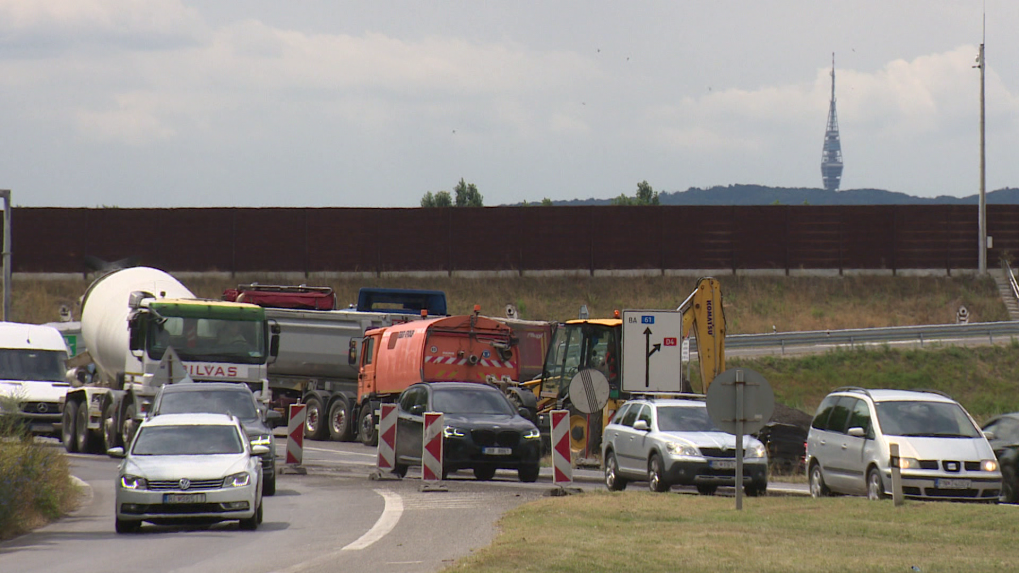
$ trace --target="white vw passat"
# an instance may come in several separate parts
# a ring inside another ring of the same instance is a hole
[[[266,446],[251,446],[238,420],[231,416],[220,414],[167,414],[148,419],[141,424],[128,452],[118,447],[107,452],[114,457],[122,457],[115,489],[116,532],[121,533],[137,532],[143,521],[159,524],[185,521],[211,523],[227,520],[239,520],[241,529],[254,530],[262,520],[261,456],[267,452]]]

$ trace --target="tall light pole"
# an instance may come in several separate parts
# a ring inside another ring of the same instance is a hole
[[[978,216],[979,226],[979,273],[982,275],[987,273],[987,235],[986,212],[986,183],[985,170],[986,166],[985,153],[985,50],[984,42],[986,25],[984,22],[984,36],[979,48],[976,67],[980,69],[980,180]]]
[[[2,303],[3,321],[10,321],[11,293],[11,212],[11,190],[0,190],[0,197],[4,202],[3,217],[2,262],[3,299]]]

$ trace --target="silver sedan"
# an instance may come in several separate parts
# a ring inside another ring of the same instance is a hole
[[[238,520],[242,529],[254,530],[262,520],[261,456],[267,452],[266,446],[251,446],[238,420],[231,416],[219,414],[169,414],[148,419],[141,424],[128,452],[119,447],[108,451],[111,456],[122,457],[115,488],[116,532],[121,533],[137,532],[143,521],[162,524],[184,521],[212,523],[227,520]]]

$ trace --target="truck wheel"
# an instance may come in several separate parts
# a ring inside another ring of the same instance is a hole
[[[378,438],[374,410],[377,404],[370,402],[366,402],[362,407],[359,418],[359,430],[360,440],[364,445],[373,447],[378,445]]]
[[[87,403],[82,403],[77,409],[75,420],[75,429],[77,445],[77,450],[82,453],[93,453],[94,441],[91,433],[88,428],[88,419],[89,415]]]
[[[321,401],[318,398],[312,397],[307,400],[306,405],[305,437],[314,440],[324,440],[328,435],[328,430],[325,423],[323,408]]]
[[[129,448],[133,439],[136,428],[136,423],[134,418],[136,409],[135,404],[131,403],[125,408],[120,430],[121,440],[125,448]]]
[[[119,435],[116,429],[114,414],[114,405],[112,401],[107,401],[103,409],[103,416],[102,429],[104,436],[105,447],[107,450],[121,445],[118,439]]]
[[[353,438],[353,423],[351,416],[349,402],[346,397],[342,395],[338,395],[329,407],[328,427],[331,440],[343,442],[350,442]]]
[[[69,453],[74,453],[78,451],[77,436],[76,438],[75,428],[77,416],[78,403],[74,401],[67,401],[64,406],[62,414],[62,421],[61,436],[65,449]]]

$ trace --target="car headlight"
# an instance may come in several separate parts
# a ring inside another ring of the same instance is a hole
[[[134,490],[142,490],[147,489],[147,483],[146,479],[138,476],[128,475],[123,475],[120,479],[120,485],[122,488]]]
[[[462,430],[452,426],[445,426],[443,432],[443,436],[446,438],[451,438],[456,437],[458,438],[463,437],[467,434]]]
[[[665,443],[666,450],[669,454],[679,456],[699,456],[700,454],[699,450],[694,446],[670,441]]]
[[[272,434],[263,434],[251,438],[250,442],[251,446],[271,446],[272,442]]]
[[[745,450],[747,458],[762,458],[766,457],[766,449],[763,444],[756,444]]]
[[[981,470],[988,472],[993,472],[998,470],[999,466],[996,460],[982,460],[981,465]]]
[[[914,458],[899,457],[899,469],[920,469],[920,463],[918,459]]]
[[[524,435],[524,439],[537,439],[541,437],[540,430],[536,428],[529,429]]]
[[[247,486],[250,482],[250,475],[246,472],[239,473],[228,476],[224,479],[224,487],[240,487]]]

